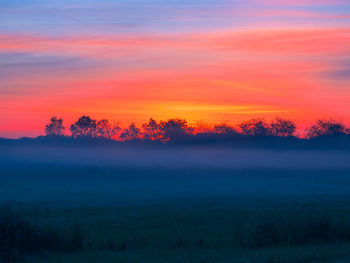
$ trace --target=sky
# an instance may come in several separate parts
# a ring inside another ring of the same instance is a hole
[[[235,123],[252,118],[262,117],[268,119],[278,116],[293,119],[300,128],[304,128],[316,119],[333,117],[350,125],[350,1],[344,0],[108,0],[0,0],[0,137],[16,138],[43,134],[44,126],[52,115],[62,117],[67,127],[83,114],[96,119],[106,118],[119,123],[123,127],[134,121],[138,125],[152,117],[158,120],[176,117],[185,118],[191,123],[202,121],[213,123]]]

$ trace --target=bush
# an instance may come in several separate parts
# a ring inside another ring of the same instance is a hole
[[[251,224],[250,230],[247,231],[244,246],[252,248],[259,248],[277,246],[293,246],[311,244],[328,243],[332,243],[350,241],[350,221],[339,221],[339,217],[333,217],[329,211],[320,209],[293,209],[282,214],[276,215],[267,215],[262,218],[255,218]]]
[[[83,235],[81,230],[77,224],[72,228],[65,231],[60,231],[52,227],[36,225],[32,223],[22,215],[19,213],[7,208],[2,208],[0,211],[0,262],[16,262],[23,259],[26,255],[37,254],[43,251],[71,252],[83,249]]]

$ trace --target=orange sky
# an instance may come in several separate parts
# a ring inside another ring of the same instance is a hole
[[[124,126],[133,121],[139,124],[151,117],[159,120],[174,117],[183,117],[192,122],[203,120],[213,123],[225,121],[233,123],[255,117],[271,118],[277,116],[291,118],[302,128],[317,118],[335,117],[349,124],[350,118],[349,104],[350,54],[350,22],[344,2],[303,2],[253,1],[249,4],[226,5],[233,1],[205,2],[195,5],[197,13],[190,13],[191,8],[179,1],[178,5],[165,10],[171,17],[163,16],[143,6],[138,6],[140,10],[146,9],[150,22],[130,28],[106,30],[113,25],[111,21],[98,24],[95,20],[91,27],[85,9],[78,12],[78,20],[70,27],[64,23],[72,16],[66,9],[57,9],[53,22],[49,16],[41,19],[34,6],[24,7],[19,4],[7,7],[14,15],[4,18],[8,23],[0,28],[0,122],[0,136],[11,137],[42,135],[44,125],[52,115],[63,117],[67,126],[83,114],[96,118],[107,118]],[[91,15],[100,12],[109,6],[110,2],[106,0],[106,5],[98,6],[92,5],[88,11]],[[23,28],[15,17],[22,13],[27,14],[27,28]],[[130,15],[118,22],[138,21]],[[106,11],[107,16],[110,20],[115,17]],[[127,2],[123,7],[112,7],[116,9],[129,7]],[[209,22],[204,17],[208,15],[212,18]]]

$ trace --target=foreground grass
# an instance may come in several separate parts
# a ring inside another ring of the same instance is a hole
[[[323,263],[341,263],[349,262],[350,258],[350,244],[325,244],[321,245],[311,245],[299,247],[288,247],[268,248],[256,250],[240,249],[164,249],[158,250],[154,249],[119,252],[107,250],[97,251],[87,251],[71,254],[46,254],[39,259],[37,258],[31,260],[30,263],[38,262],[39,263],[55,263],[59,262],[72,263],[82,262],[87,263],[109,262],[148,263],[159,263],[163,262],[176,263],[209,263],[213,262],[222,263],[304,263],[314,262]]]
[[[259,262],[274,263],[319,262],[350,262],[350,207],[347,202],[312,203],[304,202],[295,203],[270,201],[262,204],[255,202],[244,205],[221,201],[215,202],[185,202],[178,201],[152,205],[148,204],[110,207],[57,207],[43,206],[34,208],[19,206],[11,210],[7,218],[3,216],[0,225],[0,247],[3,262],[73,262],[191,262],[195,263],[216,262]],[[2,215],[8,213],[8,208],[1,210]],[[12,234],[7,231],[12,226]]]

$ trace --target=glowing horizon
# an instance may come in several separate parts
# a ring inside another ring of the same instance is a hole
[[[335,118],[350,124],[349,100],[350,66],[350,4],[343,0],[253,0],[249,1],[237,0],[186,0],[123,0],[119,1],[65,0],[35,0],[25,1],[13,0],[0,3],[0,137],[34,136],[43,134],[44,126],[52,115],[64,118],[66,127],[83,114],[98,119],[106,118],[112,121],[119,121],[123,127],[132,122],[139,124],[152,117],[158,120],[176,117],[186,118],[189,122],[202,121],[213,123],[228,122],[235,123],[252,118],[281,116],[293,120],[301,129],[318,118]]]

